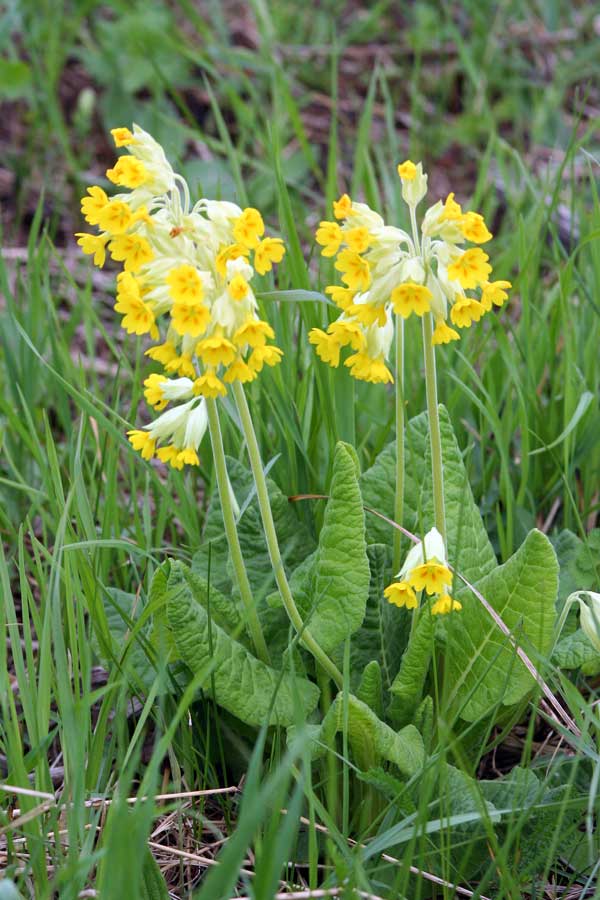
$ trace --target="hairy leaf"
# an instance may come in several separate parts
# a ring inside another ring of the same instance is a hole
[[[445,678],[456,708],[464,719],[473,721],[488,714],[498,702],[508,705],[516,704],[533,686],[533,678],[520,660],[506,637],[471,591],[465,588],[457,594],[463,605],[463,611],[447,617],[446,627]],[[555,603],[558,587],[558,567],[555,553],[548,539],[540,532],[534,529],[511,559],[477,583],[478,589],[500,616],[534,663],[551,650],[555,618]]]
[[[341,441],[336,447],[333,476],[322,529],[320,534],[317,559],[313,582],[310,628],[325,652],[330,652],[361,626],[364,618],[369,587],[370,573],[366,549],[364,512],[358,481],[355,457]]]
[[[182,563],[174,563],[169,581],[168,618],[180,656],[195,675],[206,672],[203,689],[208,692],[214,690],[215,701],[238,718],[250,725],[277,724],[285,726],[294,723],[298,716],[307,717],[315,709],[319,695],[318,687],[307,680],[288,672],[279,672],[256,659],[244,645],[233,639],[214,617],[211,621],[204,606],[195,599],[193,575]]]
[[[238,535],[251,586],[256,597],[260,600],[275,588],[270,559],[265,539],[251,471],[235,459],[227,457],[227,467],[233,492],[242,511],[238,524]],[[271,479],[267,479],[267,483],[274,521],[284,565],[289,574],[314,549],[315,543],[307,528],[298,518],[287,497]],[[193,558],[193,570],[208,581],[208,543],[212,541],[210,582],[222,592],[228,594],[234,581],[228,561],[228,553],[223,531],[223,522],[218,492],[214,494],[208,511],[204,535],[204,544]]]
[[[419,611],[419,617],[414,630],[402,659],[400,669],[391,687],[392,698],[389,711],[394,723],[402,725],[412,720],[415,711],[421,699],[434,645],[434,620],[427,605]]]

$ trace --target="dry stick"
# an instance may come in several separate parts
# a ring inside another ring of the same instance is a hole
[[[500,630],[506,635],[517,654],[543,692],[556,717],[560,720],[560,724],[577,737],[581,737],[581,732],[574,721],[562,707],[537,669],[525,651],[518,643],[511,631],[497,612],[474,585],[451,566],[449,567],[481,603]],[[399,530],[414,543],[420,543],[421,539],[385,515],[370,507],[364,506],[365,510],[386,522],[394,528]],[[328,499],[328,495],[316,494],[303,494],[290,497],[290,501],[309,499]],[[577,744],[570,741],[576,749],[579,749]],[[565,734],[565,739],[570,740]]]

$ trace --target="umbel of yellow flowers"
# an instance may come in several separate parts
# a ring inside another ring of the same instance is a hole
[[[487,243],[492,237],[481,215],[473,211],[463,212],[452,193],[429,208],[423,216],[419,232],[414,211],[427,192],[427,178],[420,164],[406,161],[398,166],[404,200],[408,204],[413,227],[412,234],[384,222],[383,218],[366,204],[354,202],[346,193],[333,206],[335,221],[322,221],[316,233],[317,243],[322,246],[322,256],[335,258],[335,268],[341,275],[341,285],[331,285],[325,289],[343,313],[324,331],[314,327],[308,336],[323,361],[335,367],[339,366],[341,349],[347,347],[353,352],[344,361],[354,378],[371,382],[393,382],[393,377],[386,364],[394,332],[393,313],[405,318],[432,313],[434,318],[433,344],[444,344],[460,338],[454,327],[467,328],[495,306],[502,306],[512,285],[507,281],[489,281],[492,271],[487,253],[479,246],[464,247],[465,243],[479,245]]]
[[[444,541],[438,530],[434,527],[425,536],[422,542],[414,545],[408,553],[404,563],[394,582],[385,589],[384,594],[389,602],[399,607],[415,609],[419,606],[417,594],[423,590],[427,596],[438,598],[431,605],[432,615],[443,614],[462,609],[462,604],[451,596],[452,575],[447,564]]]
[[[78,233],[78,245],[102,267],[108,253],[124,267],[117,279],[116,311],[122,315],[122,325],[130,334],[147,335],[156,343],[146,354],[162,366],[165,374],[152,374],[145,380],[145,398],[157,411],[176,403],[145,429],[129,431],[130,442],[147,460],[156,455],[176,468],[199,463],[197,451],[208,424],[205,399],[227,394],[226,383],[252,381],[265,365],[277,365],[283,353],[278,346],[268,343],[275,335],[269,323],[260,319],[251,281],[255,273],[263,275],[282,259],[285,251],[281,238],[266,237],[262,215],[254,208],[242,209],[234,203],[201,199],[192,206],[188,184],[171,167],[161,146],[145,131],[134,124],[133,131],[123,127],[111,130],[116,146],[127,150],[106,173],[108,180],[127,190],[109,198],[100,186],[90,187],[80,204],[87,223],[98,228],[98,233]],[[158,325],[165,327],[162,339]]]

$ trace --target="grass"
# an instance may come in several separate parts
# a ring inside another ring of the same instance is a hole
[[[323,767],[310,767],[306,737],[286,750],[285,735],[244,734],[195,687],[166,692],[168,673],[161,665],[149,695],[129,675],[127,659],[144,645],[132,618],[116,654],[108,633],[109,587],[133,593],[145,607],[153,571],[166,556],[189,560],[201,543],[204,513],[215,482],[209,452],[198,473],[179,474],[141,463],[124,439],[125,424],[140,418],[143,346],[117,332],[112,305],[112,274],[93,274],[77,255],[71,233],[79,228],[77,196],[111,161],[104,131],[134,119],[161,138],[198,192],[252,202],[279,224],[289,250],[276,287],[321,290],[332,272],[315,254],[311,234],[334,196],[347,187],[398,221],[401,215],[395,165],[402,157],[424,158],[435,192],[455,191],[493,222],[496,274],[514,281],[513,302],[439,357],[440,395],[453,420],[476,496],[500,561],[508,558],[534,524],[551,534],[570,528],[585,542],[598,520],[600,471],[599,366],[600,208],[595,183],[598,160],[596,56],[591,9],[584,4],[502,2],[493,13],[472,0],[453,5],[419,2],[401,12],[391,3],[250,4],[232,9],[219,3],[131,4],[35,4],[23,1],[2,13],[3,163],[13,189],[5,211],[0,310],[0,614],[4,636],[0,648],[0,826],[0,867],[24,897],[153,897],[154,853],[174,897],[236,897],[271,898],[277,891],[323,887],[331,896],[454,897],[456,883],[480,898],[550,897],[553,883],[573,897],[596,896],[599,852],[595,823],[598,803],[597,682],[546,668],[551,688],[561,691],[581,732],[574,751],[559,728],[549,724],[536,696],[499,732],[441,722],[416,803],[402,806],[392,775],[378,772],[379,809],[364,829],[344,738]],[[273,477],[287,494],[326,491],[336,439],[355,441],[364,469],[393,435],[392,398],[315,362],[305,332],[330,316],[324,304],[265,302],[286,359],[249,391],[260,443]],[[449,756],[465,771],[491,778],[518,765],[539,777],[534,793],[516,788],[499,832],[481,789],[438,780]],[[407,413],[414,416],[425,407],[417,334],[407,334]],[[244,450],[232,418],[223,417],[226,450],[241,459]],[[221,786],[230,793],[192,796]],[[179,792],[178,800],[142,800]],[[227,837],[220,865],[212,864]],[[567,827],[579,815],[580,831]]]

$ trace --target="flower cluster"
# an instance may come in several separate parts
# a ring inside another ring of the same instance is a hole
[[[438,596],[431,608],[432,615],[443,614],[462,609],[462,604],[451,596],[452,575],[447,564],[444,542],[438,530],[434,527],[425,536],[422,542],[414,545],[409,552],[396,580],[385,589],[384,595],[390,603],[410,609],[416,609],[419,605],[417,595],[422,590],[429,596]]]
[[[129,334],[148,335],[156,344],[146,354],[163,367],[165,375],[153,374],[145,381],[145,399],[159,411],[172,402],[180,403],[145,428],[128,433],[132,444],[147,460],[155,455],[177,468],[198,463],[197,449],[207,427],[206,400],[227,394],[226,383],[252,381],[265,365],[274,366],[281,360],[282,350],[268,341],[275,339],[272,327],[259,317],[257,301],[250,282],[256,272],[261,276],[282,260],[285,250],[281,239],[265,236],[264,221],[256,208],[243,209],[231,202],[201,199],[191,206],[188,184],[171,167],[161,146],[146,132],[134,124],[133,130],[118,128],[111,130],[116,146],[128,150],[106,173],[108,180],[128,191],[109,198],[101,186],[90,187],[80,205],[86,221],[100,232],[77,234],[83,252],[92,255],[97,266],[103,266],[107,252],[124,266],[117,279],[116,311],[123,315],[122,324]],[[159,321],[165,321],[165,333],[161,341]]]
[[[354,352],[344,361],[353,377],[372,382],[390,382],[394,379],[386,364],[393,336],[393,313],[405,318],[432,313],[434,320],[432,344],[443,344],[459,339],[459,334],[447,321],[458,328],[467,328],[495,306],[502,306],[512,285],[507,281],[489,281],[492,270],[488,255],[480,246],[464,247],[465,242],[478,245],[487,243],[492,237],[481,215],[473,211],[463,212],[452,193],[429,208],[423,217],[419,232],[416,221],[416,208],[427,192],[427,178],[420,165],[407,161],[398,166],[403,197],[409,208],[413,233],[386,224],[381,216],[365,204],[355,202],[345,193],[333,206],[335,221],[323,221],[315,234],[324,257],[335,257],[335,268],[341,275],[342,284],[329,286],[325,290],[343,313],[324,331],[315,327],[308,336],[321,359],[335,367],[339,366],[341,348],[348,347]]]

